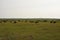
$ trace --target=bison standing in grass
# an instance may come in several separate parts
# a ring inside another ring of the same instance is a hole
[[[1,21],[0,21],[1,24],[3,22]]]
[[[50,21],[50,23],[56,23],[56,21]]]
[[[4,20],[2,21],[5,23],[8,21]]]
[[[36,21],[35,22],[35,23],[39,23],[39,20],[38,20]]]
[[[50,21],[50,23],[53,23],[53,21]]]
[[[52,22],[55,23],[56,23],[56,21]]]
[[[15,20],[14,23],[17,23]]]

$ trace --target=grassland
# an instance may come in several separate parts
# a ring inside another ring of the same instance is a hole
[[[22,20],[20,21],[15,20],[18,21],[16,23],[12,22],[12,23],[8,20],[7,22],[3,22],[3,20],[1,24],[0,22],[0,40],[60,40],[60,21],[56,21],[56,23],[50,23],[50,20],[45,22],[43,21],[42,23],[41,21],[37,23],[33,22],[33,23],[28,22],[30,21],[29,19],[27,23],[27,21]],[[34,19],[33,21],[35,21]]]

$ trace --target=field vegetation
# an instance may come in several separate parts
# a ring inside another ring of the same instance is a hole
[[[60,19],[0,19],[0,40],[60,40]]]

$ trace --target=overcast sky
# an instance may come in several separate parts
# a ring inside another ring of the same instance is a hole
[[[60,0],[0,0],[0,18],[60,18]]]

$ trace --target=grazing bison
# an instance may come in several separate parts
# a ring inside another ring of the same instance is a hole
[[[17,23],[15,20],[14,23]]]
[[[50,21],[50,23],[53,23],[53,21]]]
[[[56,23],[56,21],[52,22],[55,23]]]
[[[35,20],[35,23],[39,23],[38,19],[36,22]]]
[[[56,23],[56,21],[50,21],[50,23]]]
[[[4,20],[2,21],[5,23],[8,21]]]
[[[3,22],[1,21],[0,21],[1,24]]]

